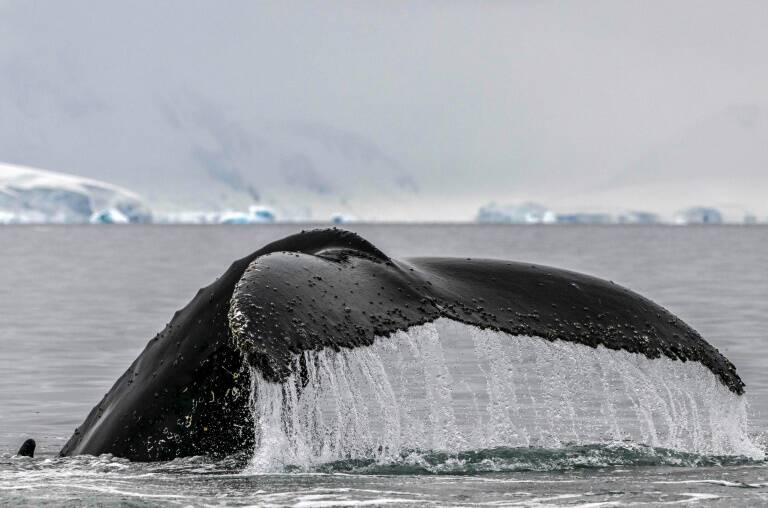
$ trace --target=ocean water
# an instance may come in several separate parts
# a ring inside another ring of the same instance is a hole
[[[260,226],[1,227],[0,236],[0,505],[235,506],[451,505],[532,506],[604,506],[686,504],[716,506],[768,505],[768,465],[762,458],[768,430],[768,227],[590,227],[463,225],[359,225],[349,226],[392,257],[438,255],[522,260],[589,273],[625,285],[663,305],[691,325],[733,361],[746,384],[746,402],[721,391],[697,365],[646,361],[630,355],[483,332],[445,320],[394,336],[371,347],[335,355],[320,352],[306,359],[313,377],[301,398],[287,387],[255,382],[253,408],[261,424],[254,431],[263,445],[256,454],[217,461],[196,457],[145,465],[107,456],[58,458],[57,453],[77,425],[175,311],[237,259],[269,242],[310,226],[268,225]],[[12,456],[26,437],[36,438],[39,450],[34,460]]]

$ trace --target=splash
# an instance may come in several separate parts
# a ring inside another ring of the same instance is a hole
[[[254,415],[256,447],[250,466],[251,471],[281,471],[290,466],[308,470],[324,464],[354,461],[379,464],[397,464],[417,451],[423,456],[459,455],[481,450],[559,450],[588,445],[636,445],[651,449],[674,450],[685,454],[763,458],[763,452],[748,436],[746,397],[734,395],[707,369],[697,362],[679,362],[667,358],[651,359],[638,354],[490,331],[442,318],[377,340],[373,345],[354,349],[307,351],[293,358],[293,374],[283,383],[269,382],[253,369],[251,402]]]

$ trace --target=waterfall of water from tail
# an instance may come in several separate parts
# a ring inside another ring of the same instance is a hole
[[[544,447],[625,441],[701,454],[761,456],[763,452],[751,442],[747,434],[746,399],[729,392],[702,364],[661,358],[652,360],[637,354],[489,331],[442,318],[378,340],[371,346],[353,349],[309,351],[294,360],[294,372],[285,383],[267,382],[255,369],[251,374],[256,443],[252,469],[260,471],[276,470],[288,465],[304,467],[339,460],[370,458],[387,461],[410,449],[453,452],[501,447]]]

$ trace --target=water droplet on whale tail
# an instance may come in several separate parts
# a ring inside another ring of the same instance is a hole
[[[308,468],[337,461],[359,460],[394,461],[413,450],[457,454],[469,450],[534,447],[552,449],[604,443],[630,443],[710,456],[743,456],[760,459],[765,455],[748,437],[746,398],[727,389],[710,370],[697,362],[681,362],[664,357],[656,359],[624,351],[485,330],[442,318],[377,340],[371,345],[352,349],[307,351],[293,357],[293,373],[282,383],[267,381],[255,367],[251,372],[252,387],[251,402],[255,425],[255,449],[250,469],[254,471],[281,470],[288,466]]]
[[[27,439],[20,448],[17,453],[18,456],[30,457],[34,457],[35,447],[36,449],[36,443],[34,439]]]

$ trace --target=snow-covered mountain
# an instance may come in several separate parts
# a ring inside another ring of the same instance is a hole
[[[147,222],[152,219],[149,210],[138,195],[120,187],[99,181],[67,174],[14,165],[0,164],[0,221],[7,222],[62,223],[111,222]]]
[[[215,105],[203,97],[190,93],[180,93],[173,97],[158,98],[152,103],[104,105],[96,101],[72,114],[57,102],[41,101],[28,105],[33,111],[20,111],[15,102],[0,107],[11,116],[0,123],[0,151],[6,159],[40,167],[70,168],[83,176],[108,181],[135,190],[158,212],[245,210],[255,204],[271,207],[283,219],[327,220],[336,212],[373,219],[380,218],[381,210],[402,209],[411,205],[418,197],[418,183],[396,158],[362,134],[330,125],[302,120],[273,119]],[[34,120],[52,117],[65,116],[67,128],[62,130],[58,124]]]

